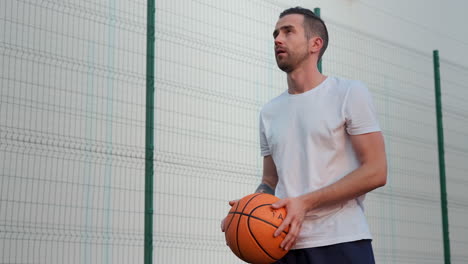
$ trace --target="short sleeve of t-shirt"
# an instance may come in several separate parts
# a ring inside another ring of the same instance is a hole
[[[261,155],[263,156],[267,156],[272,154],[268,145],[267,139],[266,137],[264,124],[262,119],[262,115],[260,113],[259,124],[260,141]]]
[[[352,85],[350,86],[345,99],[344,106],[344,111],[346,126],[346,130],[348,134],[352,135],[356,135],[374,132],[381,131],[378,123],[375,109],[370,93],[367,88],[364,84],[360,82],[354,81]]]

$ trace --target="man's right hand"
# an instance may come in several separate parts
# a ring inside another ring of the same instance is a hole
[[[222,220],[221,225],[221,231],[224,232],[225,232],[225,223],[226,217]],[[229,205],[232,207],[235,203],[239,201],[240,200],[231,200],[233,201],[229,201]]]

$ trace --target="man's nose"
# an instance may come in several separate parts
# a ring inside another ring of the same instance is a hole
[[[283,41],[281,37],[279,36],[277,36],[274,40],[274,42],[275,46],[282,45],[283,43]]]

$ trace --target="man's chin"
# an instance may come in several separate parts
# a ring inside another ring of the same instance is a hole
[[[283,63],[277,63],[277,64],[279,68],[280,69],[285,72],[288,73],[292,71],[292,69],[291,65]]]

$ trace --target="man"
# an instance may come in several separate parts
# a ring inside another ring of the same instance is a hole
[[[328,33],[324,22],[308,9],[298,7],[288,9],[282,12],[273,33],[276,59],[279,68],[287,73],[288,90],[266,104],[260,112],[260,134],[261,152],[264,157],[262,181],[256,191],[274,194],[283,200],[271,205],[275,208],[285,207],[288,213],[282,224],[273,235],[278,235],[288,226],[290,231],[280,246],[286,250],[292,249],[286,256],[276,263],[375,263],[371,243],[371,236],[364,214],[363,200],[366,193],[385,184],[387,175],[386,157],[383,137],[380,130],[370,95],[366,87],[360,82],[325,76],[318,71],[317,64],[325,51],[328,43]]]

